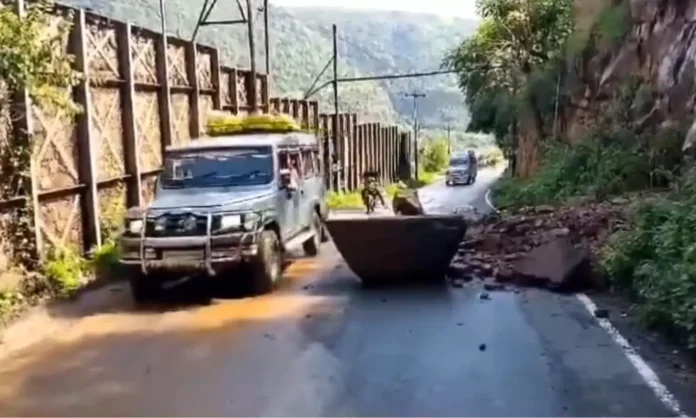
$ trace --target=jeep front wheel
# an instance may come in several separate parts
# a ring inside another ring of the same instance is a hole
[[[160,282],[154,277],[140,273],[135,273],[129,277],[129,283],[132,299],[137,304],[145,303],[153,300],[158,295],[160,288]]]
[[[281,275],[282,265],[282,252],[276,233],[270,230],[266,230],[261,233],[258,242],[258,252],[249,262],[251,292],[256,295],[266,294],[272,291],[278,282]]]

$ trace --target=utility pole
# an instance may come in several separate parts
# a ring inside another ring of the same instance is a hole
[[[246,0],[247,16],[246,15],[248,33],[250,56],[250,82],[248,86],[248,96],[250,100],[250,113],[253,114],[258,112],[257,92],[257,74],[255,50],[253,9],[252,4],[252,0]]]
[[[447,133],[447,137],[448,155],[452,156],[451,155],[452,150],[451,147],[451,125],[448,123],[447,122],[446,129]]]
[[[426,95],[422,93],[416,93],[414,92],[405,94],[405,96],[413,99],[413,122],[414,144],[414,158],[415,180],[417,181],[419,178],[418,155],[418,118],[417,120],[418,114],[417,115],[418,106],[417,108],[418,99],[426,97]]]
[[[270,52],[269,29],[269,4],[268,0],[264,0],[263,6],[264,14],[264,22],[265,60],[265,72],[267,76],[270,84],[271,73],[270,62]]]
[[[331,151],[330,159],[332,170],[334,165],[334,155],[336,152],[336,147],[340,140],[341,136],[339,120],[338,84],[338,56],[337,33],[337,27],[335,23],[332,26],[333,52],[333,77],[332,81],[333,89],[334,106],[333,131],[333,145],[329,148]],[[335,185],[337,191],[340,187],[340,173],[336,172],[336,176]]]

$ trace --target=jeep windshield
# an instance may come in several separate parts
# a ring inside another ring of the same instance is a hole
[[[271,182],[273,177],[273,160],[272,147],[238,147],[213,150],[179,151],[168,154],[164,164],[164,169],[160,181],[163,189],[169,189],[195,187],[218,187],[263,185]]]
[[[453,167],[458,166],[464,166],[468,165],[468,158],[466,157],[455,157],[450,160],[449,166]]]

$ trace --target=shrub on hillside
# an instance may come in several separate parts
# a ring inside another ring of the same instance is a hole
[[[671,184],[679,167],[679,162],[671,157],[672,141],[654,142],[666,148],[666,150],[650,148],[633,136],[622,136],[618,134],[610,137],[596,137],[574,144],[557,144],[549,146],[544,150],[544,156],[540,170],[532,179],[506,178],[497,185],[496,200],[500,206],[521,205],[530,205],[548,203],[559,203],[576,196],[588,196],[598,199],[615,194]]]
[[[696,172],[687,174],[687,188],[674,200],[667,199],[643,205],[637,213],[631,227],[614,235],[601,254],[601,267],[610,281],[616,288],[628,290],[638,301],[641,315],[648,325],[664,330],[686,343],[692,348],[696,348],[696,213],[692,210],[696,202]]]

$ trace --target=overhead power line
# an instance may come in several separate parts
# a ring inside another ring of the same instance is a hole
[[[334,82],[340,83],[371,81],[398,79],[411,78],[424,77],[457,73],[453,70],[440,70],[436,71],[402,74],[392,74],[372,76],[354,77],[337,78]],[[334,80],[330,80],[315,88],[310,88],[303,98],[306,100],[323,89],[333,84]],[[332,63],[331,59],[328,63]]]

